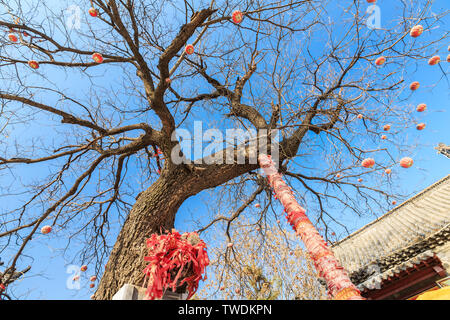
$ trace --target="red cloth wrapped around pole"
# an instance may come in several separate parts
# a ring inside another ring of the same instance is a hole
[[[282,176],[277,170],[274,163],[269,155],[261,154],[258,159],[260,165],[267,176],[270,185],[273,189],[276,197],[284,207],[287,214],[286,218],[296,232],[301,238],[312,259],[320,277],[324,278],[327,284],[329,296],[336,300],[364,300],[359,291],[351,281],[347,273],[340,264],[329,247],[305,214],[305,210],[300,206],[293,195],[291,188],[285,182]]]

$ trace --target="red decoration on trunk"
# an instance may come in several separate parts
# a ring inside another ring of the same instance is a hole
[[[186,44],[185,50],[186,54],[190,55],[194,53],[194,46],[192,44],[188,44],[187,46]]]
[[[361,164],[364,168],[372,168],[374,166],[375,162],[375,160],[371,158],[367,158],[363,160]]]
[[[411,28],[410,32],[410,36],[412,37],[416,37],[420,36],[423,32],[423,26],[421,25],[417,25],[412,28]]]
[[[420,83],[417,81],[415,81],[410,84],[410,89],[414,91],[415,90],[416,90],[420,87]]]
[[[386,58],[384,56],[380,56],[382,57],[377,58],[375,62],[376,65],[379,66],[383,65],[386,61]]]
[[[147,241],[147,246],[149,249],[149,254],[145,257],[145,261],[149,262],[148,266],[144,270],[147,286],[146,294],[148,299],[159,299],[163,296],[165,289],[171,288],[173,292],[179,287],[186,283],[187,285],[188,295],[187,299],[191,298],[197,290],[199,281],[207,278],[201,276],[205,271],[207,265],[209,265],[209,260],[206,249],[206,245],[199,237],[197,233],[185,233],[182,235],[173,229],[171,233],[161,234],[163,235],[153,234]]]
[[[286,210],[287,214],[286,218],[296,232],[300,236],[314,263],[320,277],[324,278],[327,284],[330,296],[337,300],[362,300],[359,290],[356,287],[350,280],[347,274],[316,229],[305,214],[305,210],[298,204],[290,188],[284,181],[281,174],[277,172],[274,164],[270,157],[263,154],[259,156],[259,162],[268,178],[269,183],[282,204]]]
[[[400,165],[405,168],[409,168],[414,164],[413,159],[412,159],[408,157],[405,157],[400,160]]]
[[[52,231],[52,227],[48,225],[47,226],[43,226],[41,229],[41,233],[43,234],[47,234],[51,232]]]
[[[92,58],[95,62],[100,63],[104,62],[103,61],[103,56],[99,53],[94,53],[92,56]]]
[[[440,61],[440,56],[433,56],[433,57],[429,59],[428,64],[432,66],[433,66],[439,63]]]

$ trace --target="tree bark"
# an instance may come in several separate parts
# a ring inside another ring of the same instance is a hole
[[[147,253],[146,240],[153,233],[158,233],[173,229],[176,214],[182,203],[187,199],[203,190],[220,185],[251,170],[254,170],[258,165],[209,165],[199,169],[191,168],[181,165],[164,169],[160,178],[148,189],[141,193],[129,214],[120,232],[106,265],[104,274],[94,295],[95,300],[109,300],[125,283],[142,286],[144,278],[143,271],[146,265],[144,258]]]
[[[104,274],[93,299],[111,299],[116,292],[126,283],[137,285],[143,285],[145,264],[144,257],[147,253],[146,240],[151,234],[163,232],[166,230],[170,230],[174,227],[175,215],[182,203],[193,194],[185,182],[188,180],[188,174],[180,170],[168,177],[162,176],[150,187],[140,194],[135,204],[129,214],[119,234],[108,261],[106,265]]]

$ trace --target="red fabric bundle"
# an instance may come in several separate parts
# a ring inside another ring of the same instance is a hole
[[[171,233],[163,234],[162,235],[154,234],[147,240],[147,246],[149,249],[149,254],[145,257],[145,261],[149,262],[148,266],[143,270],[146,276],[146,281],[148,278],[146,295],[149,300],[160,299],[163,295],[165,290],[170,288],[175,292],[177,287],[187,284],[188,295],[187,299],[191,298],[195,293],[198,288],[199,281],[207,278],[202,276],[209,262],[205,243],[199,237],[196,232],[180,234],[174,228]]]

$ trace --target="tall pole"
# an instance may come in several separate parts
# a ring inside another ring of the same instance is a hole
[[[296,232],[301,238],[312,259],[320,277],[324,278],[327,284],[328,292],[329,296],[336,300],[364,300],[359,291],[351,281],[347,273],[340,264],[321,236],[305,214],[305,210],[300,206],[293,195],[291,189],[285,182],[282,176],[277,170],[270,156],[262,154],[257,158],[267,177],[270,185],[273,189],[276,196],[284,207],[287,214],[286,218]]]

